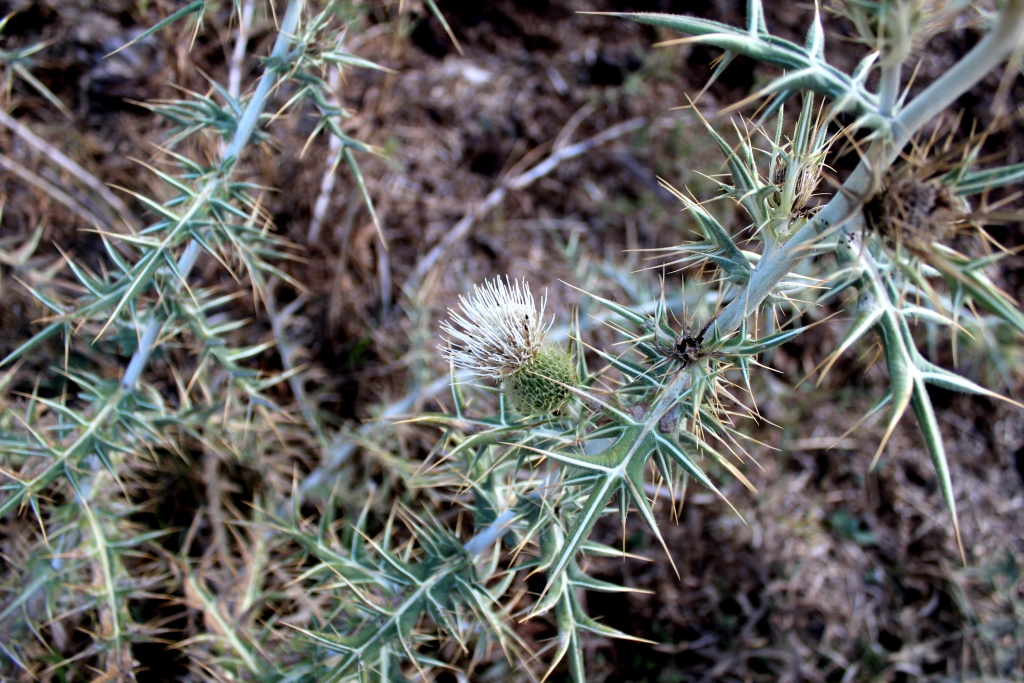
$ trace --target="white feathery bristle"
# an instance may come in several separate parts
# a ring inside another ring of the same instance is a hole
[[[499,277],[474,287],[469,299],[459,295],[461,314],[449,308],[450,319],[441,323],[441,330],[449,336],[450,347],[441,347],[449,361],[477,376],[502,380],[531,362],[543,345],[547,333],[553,323],[553,318],[545,326],[543,318],[547,295],[541,296],[540,311],[536,310],[535,301],[525,280],[509,284],[507,275],[504,282]]]

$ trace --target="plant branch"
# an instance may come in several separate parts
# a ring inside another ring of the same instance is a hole
[[[208,197],[219,183],[223,182],[233,169],[238,157],[248,143],[255,129],[268,97],[280,74],[271,66],[267,66],[247,107],[239,121],[233,137],[222,158],[223,174],[209,180],[206,187],[199,197]],[[155,309],[139,340],[139,345],[131,359],[120,384],[126,389],[133,389],[147,364],[164,322]],[[270,57],[274,61],[282,59],[290,47],[292,39],[297,30],[304,0],[290,0]],[[177,262],[178,280],[174,288],[179,289],[183,286],[196,262],[200,252],[200,244],[192,239]]]
[[[890,139],[877,141],[830,202],[771,258],[761,259],[742,293],[726,306],[715,322],[718,334],[724,336],[736,330],[805,255],[807,245],[825,233],[839,231],[848,245],[853,236],[843,228],[846,223],[857,216],[863,206],[877,191],[881,175],[890,167],[913,134],[1006,59],[1017,46],[1024,34],[1024,0],[1010,0],[992,30],[952,68],[932,83],[901,111],[892,123]]]
[[[509,508],[503,512],[490,524],[485,526],[464,544],[465,550],[471,555],[480,555],[504,537],[507,532],[511,530],[516,516],[514,509]]]
[[[902,62],[897,62],[890,64],[882,65],[879,92],[879,114],[887,118],[891,117],[899,95],[902,67]]]

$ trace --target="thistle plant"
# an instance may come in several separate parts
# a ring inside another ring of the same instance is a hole
[[[625,353],[588,348],[574,331],[575,382],[558,382],[574,397],[558,415],[515,399],[512,390],[497,397],[496,412],[471,416],[461,386],[453,374],[454,412],[416,418],[445,429],[434,469],[455,469],[470,493],[477,533],[465,548],[500,555],[498,540],[512,539],[511,570],[543,572],[547,583],[539,596],[520,612],[530,619],[552,611],[559,632],[550,666],[568,658],[573,680],[586,680],[580,642],[583,631],[628,638],[601,628],[582,611],[576,590],[624,590],[586,577],[578,560],[588,552],[609,552],[587,546],[589,534],[614,500],[620,517],[635,509],[671,558],[645,487],[649,472],[672,488],[693,480],[718,494],[707,463],[749,485],[735,458],[746,453],[739,417],[757,415],[736,395],[751,389],[758,356],[800,335],[806,328],[782,325],[810,297],[820,304],[852,289],[853,322],[835,351],[822,362],[826,370],[861,338],[874,331],[883,345],[891,386],[870,414],[889,408],[891,413],[875,461],[908,408],[913,407],[959,542],[960,532],[946,454],[927,385],[997,398],[995,393],[926,359],[911,324],[955,330],[999,320],[1024,332],[1020,311],[984,272],[1002,253],[962,254],[949,245],[949,237],[975,218],[966,199],[1020,179],[1020,166],[973,170],[979,148],[972,147],[943,174],[920,175],[917,161],[898,162],[905,146],[960,95],[1010,56],[1024,35],[1024,4],[1009,1],[992,20],[989,34],[959,64],[911,99],[903,90],[902,69],[931,14],[921,3],[857,3],[848,8],[876,48],[853,73],[845,74],[825,60],[823,27],[817,14],[803,46],[770,35],[760,2],[749,3],[747,27],[736,28],[693,17],[658,14],[618,15],[691,36],[679,42],[699,42],[726,50],[713,78],[739,53],[787,70],[750,98],[767,100],[759,121],[777,119],[772,134],[756,122],[735,131],[738,141],[730,144],[721,128],[703,122],[723,156],[729,176],[717,180],[721,198],[733,200],[748,220],[742,231],[731,231],[698,200],[673,190],[693,220],[700,239],[663,252],[669,265],[712,273],[717,305],[673,327],[664,297],[651,312],[584,293],[617,316]],[[828,201],[816,201],[830,152],[843,137],[856,139],[862,155],[859,165]],[[452,363],[478,374],[479,358],[461,349],[447,353]],[[471,323],[454,315],[462,331],[445,322],[444,331],[464,342]],[[800,105],[794,127],[788,130],[784,105],[795,97]],[[840,113],[854,118],[853,125],[842,130],[835,121]],[[880,73],[878,91],[868,89],[868,76]],[[602,363],[599,375],[588,367],[587,355]],[[741,248],[740,234],[752,237],[753,250]],[[506,505],[498,515],[495,500]]]
[[[587,637],[637,639],[588,615],[582,593],[632,590],[588,575],[588,558],[629,556],[590,537],[601,518],[639,516],[672,564],[682,553],[662,536],[654,495],[664,487],[673,501],[692,485],[722,497],[723,480],[754,488],[742,470],[759,448],[746,426],[758,417],[752,396],[767,353],[806,331],[793,323],[811,302],[841,305],[853,319],[822,371],[872,332],[883,347],[890,385],[870,414],[890,411],[876,461],[906,411],[913,409],[959,542],[960,533],[948,463],[928,385],[994,397],[996,393],[927,359],[918,325],[941,342],[963,331],[985,340],[1009,329],[1024,333],[1024,317],[991,275],[1003,253],[979,241],[966,251],[950,242],[980,218],[973,198],[1024,178],[1024,165],[979,169],[980,140],[969,140],[956,161],[920,137],[954,100],[1013,55],[1024,34],[1024,0],[1009,0],[992,16],[986,37],[949,71],[911,97],[904,70],[923,34],[938,30],[933,8],[921,2],[848,3],[844,8],[873,52],[849,74],[825,60],[825,30],[817,12],[802,46],[769,33],[760,1],[751,0],[744,28],[664,13],[618,15],[725,51],[712,80],[739,54],[784,70],[749,99],[763,105],[756,120],[701,120],[724,161],[715,196],[697,198],[665,181],[685,209],[697,239],[659,252],[664,267],[682,270],[687,285],[681,306],[665,293],[648,305],[577,289],[579,312],[549,312],[546,293],[537,303],[526,281],[497,277],[477,284],[440,325],[440,356],[448,360],[450,393],[442,411],[407,414],[416,401],[398,401],[381,412],[399,427],[442,434],[419,462],[399,457],[363,426],[335,429],[305,392],[302,369],[290,355],[286,319],[301,303],[276,307],[273,283],[301,286],[286,266],[298,250],[275,234],[264,205],[264,188],[244,180],[246,163],[275,134],[273,120],[292,111],[316,118],[312,133],[334,136],[330,173],[344,161],[363,200],[370,199],[357,159],[376,148],[349,137],[327,71],[379,67],[345,51],[351,4],[289,1],[281,14],[266,13],[275,41],[251,87],[213,83],[211,93],[148,104],[173,126],[152,172],[161,195],[130,189],[140,231],[97,229],[101,269],[67,256],[68,281],[33,279],[28,291],[48,312],[39,331],[4,359],[0,386],[0,519],[6,524],[0,624],[2,674],[131,680],[137,646],[164,638],[164,620],[142,618],[135,606],[169,600],[203,616],[183,642],[196,680],[319,681],[429,680],[454,667],[490,680],[524,670],[530,677],[589,680],[583,650]],[[150,471],[177,463],[206,471],[207,510],[186,529],[144,528]],[[254,341],[233,304],[250,293],[271,319],[273,340]],[[365,480],[357,498],[339,465],[359,449],[387,475]],[[828,161],[849,140],[860,152],[859,164],[840,186],[832,180]],[[258,479],[243,507],[234,504],[225,470],[242,464]],[[539,649],[518,627],[523,621],[547,619],[557,636]],[[206,1],[188,3],[142,36],[205,15]],[[255,6],[240,1],[231,7],[244,55]],[[196,281],[201,258],[236,283],[231,291]],[[589,345],[591,325],[600,318],[621,342],[605,349]],[[708,209],[710,200],[723,200],[743,214],[739,227]],[[50,369],[40,349],[61,338],[63,359]],[[216,158],[200,160],[188,143],[212,140]],[[28,362],[45,367],[33,383],[17,375]],[[29,53],[1,53],[7,64],[22,64]],[[415,327],[427,329],[409,293]],[[366,209],[384,239],[371,203]]]
[[[268,448],[287,449],[294,435],[290,413],[270,399],[268,390],[289,378],[290,372],[264,373],[251,364],[274,344],[245,341],[245,321],[223,313],[249,288],[258,306],[271,278],[293,281],[278,265],[294,257],[294,248],[275,234],[260,200],[264,189],[239,179],[243,162],[269,134],[272,98],[288,94],[275,105],[278,117],[293,109],[311,110],[319,117],[314,136],[325,130],[340,139],[339,152],[362,185],[355,154],[372,150],[343,133],[339,122],[352,114],[337,105],[323,76],[327,69],[378,68],[345,51],[340,3],[317,9],[295,0],[280,14],[274,43],[252,88],[241,92],[215,83],[212,96],[191,96],[150,105],[174,126],[161,163],[148,169],[161,186],[159,197],[130,190],[138,217],[150,220],[140,231],[96,224],[96,242],[106,259],[98,273],[70,254],[63,260],[71,277],[30,286],[28,291],[48,312],[41,329],[3,359],[5,388],[15,382],[23,362],[50,364],[38,351],[62,336],[63,361],[42,373],[24,400],[2,404],[0,519],[11,525],[5,535],[13,544],[5,553],[12,569],[3,576],[2,670],[82,679],[97,671],[107,680],[134,679],[133,645],[160,637],[161,626],[139,621],[129,602],[182,593],[211,608],[210,619],[224,619],[187,554],[167,562],[156,559],[151,544],[173,530],[140,528],[132,519],[146,512],[148,470],[165,466],[167,458],[185,458],[198,442],[216,464],[239,459],[258,464]],[[272,670],[246,639],[226,631],[193,654],[223,656],[222,670],[259,675]],[[243,284],[236,293],[195,284],[192,270],[205,257]],[[135,38],[139,41],[179,21],[194,17],[197,29],[208,3],[192,2]],[[1,54],[9,80],[12,72],[53,98],[26,70],[31,49]],[[212,140],[219,152],[216,159],[196,159],[181,149],[185,140]],[[256,570],[249,578],[241,608],[248,611],[267,579]],[[257,534],[255,570],[267,560],[267,540]],[[153,364],[171,365],[172,385],[166,386],[152,370]],[[252,20],[252,2],[233,6],[244,26]],[[282,487],[269,469],[261,470],[268,490]],[[78,629],[87,634],[84,644],[71,645],[70,636]],[[13,524],[18,515],[35,518],[36,526]],[[244,59],[247,35],[238,37]],[[181,364],[182,351],[193,359]]]

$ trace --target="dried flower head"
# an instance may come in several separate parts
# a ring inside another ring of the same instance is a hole
[[[546,295],[541,298],[539,312],[527,283],[517,280],[510,284],[506,275],[505,282],[499,277],[475,287],[468,298],[460,296],[460,313],[449,308],[450,319],[441,324],[442,331],[450,337],[448,346],[442,348],[446,358],[456,366],[469,371],[475,375],[501,382],[517,410],[526,413],[547,413],[558,409],[572,394],[566,386],[575,384],[576,375],[570,354],[544,341],[554,319],[545,324],[543,320],[546,303]]]
[[[864,213],[869,227],[877,231],[893,246],[904,248],[919,257],[929,261],[934,250],[933,243],[947,244],[968,225],[969,208],[964,200],[956,196],[952,188],[935,180],[924,180],[918,175],[904,169],[892,175],[879,194],[864,206]]]
[[[797,212],[809,211],[808,206],[814,194],[822,179],[823,166],[819,163],[805,163],[800,165],[799,172],[793,191],[793,201],[790,210]],[[778,207],[782,201],[782,187],[787,181],[789,170],[789,162],[780,154],[773,163],[771,170],[771,183],[779,188],[769,197],[770,204],[774,207]]]

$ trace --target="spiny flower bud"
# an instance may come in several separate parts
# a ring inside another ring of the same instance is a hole
[[[566,385],[573,386],[576,381],[575,367],[569,353],[545,340],[554,319],[545,324],[543,319],[547,296],[542,296],[538,312],[527,282],[509,284],[507,275],[504,282],[499,278],[474,287],[470,298],[459,296],[461,313],[449,309],[450,320],[442,322],[441,328],[450,338],[448,347],[442,347],[446,358],[456,366],[476,375],[501,382],[516,410],[525,414],[548,413],[561,407],[572,394]]]

